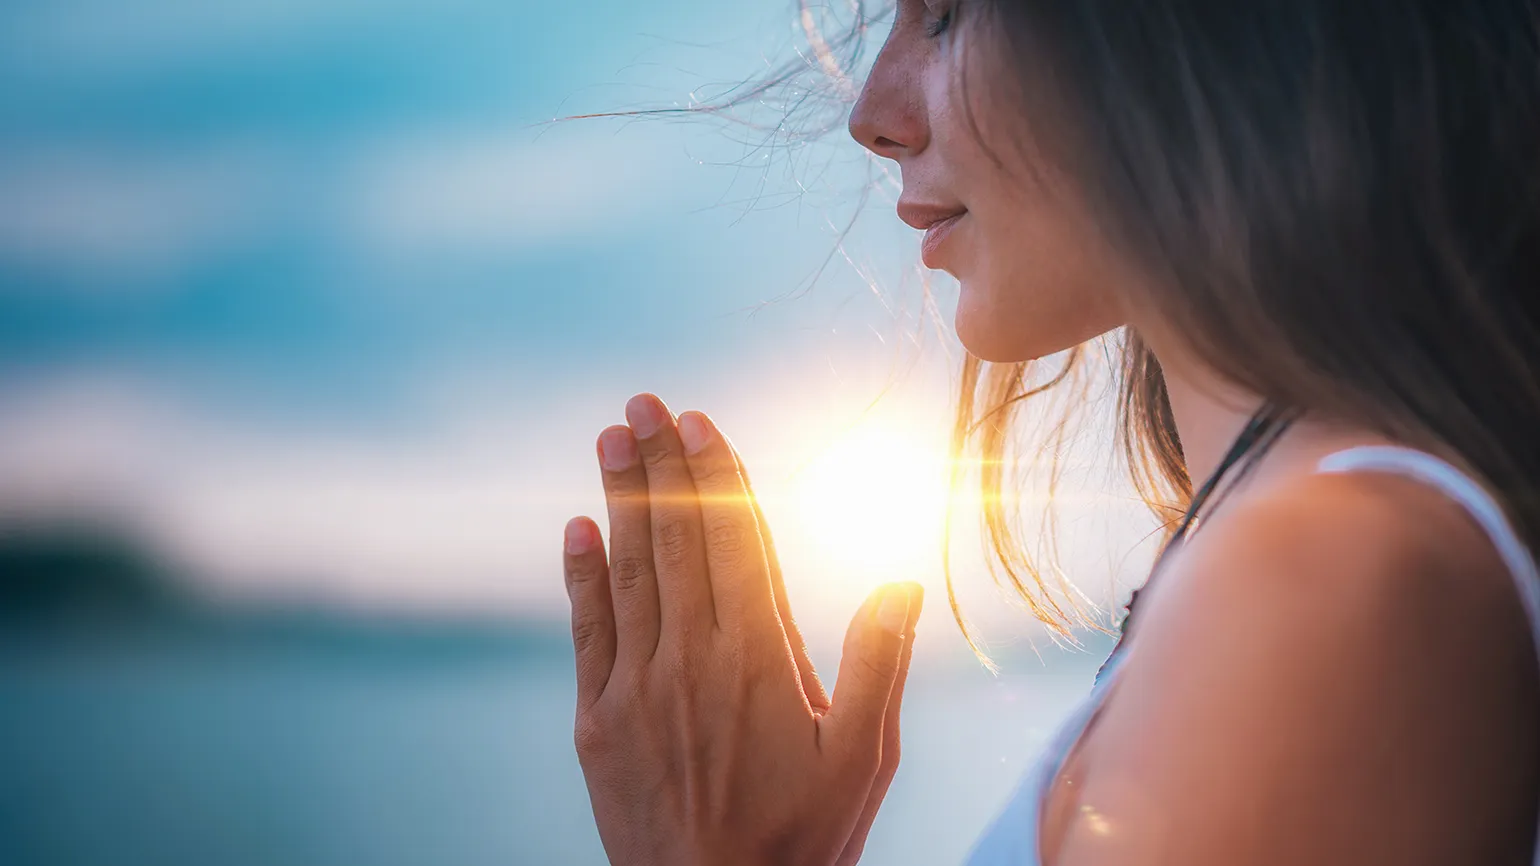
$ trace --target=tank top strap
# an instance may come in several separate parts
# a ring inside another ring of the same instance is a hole
[[[1317,472],[1377,471],[1402,474],[1437,488],[1461,504],[1485,531],[1503,559],[1514,581],[1528,617],[1537,653],[1540,653],[1540,575],[1534,557],[1515,531],[1495,499],[1479,484],[1455,466],[1427,452],[1398,446],[1358,446],[1330,454],[1318,461]],[[1540,846],[1532,854],[1532,863],[1540,866]]]
[[[1390,472],[1408,476],[1437,488],[1461,504],[1486,532],[1502,558],[1515,582],[1528,617],[1537,652],[1540,655],[1540,571],[1533,556],[1515,531],[1495,499],[1481,485],[1447,461],[1426,452],[1405,447],[1376,445],[1353,447],[1327,455],[1318,462],[1316,471],[1331,473],[1358,471]]]

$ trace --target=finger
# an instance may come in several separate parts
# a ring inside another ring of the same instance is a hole
[[[802,689],[814,711],[823,712],[829,708],[829,700],[808,653],[805,641],[793,617],[783,579],[783,575],[768,524],[754,490],[742,458],[726,434],[718,430],[720,436],[732,453],[749,500],[752,505],[766,557],[772,591],[779,619],[796,663]]]
[[[641,665],[651,660],[657,646],[660,629],[659,601],[652,548],[647,480],[634,437],[627,426],[615,425],[604,430],[599,438],[599,451],[609,516],[610,536],[609,587],[615,619],[617,665]]]
[[[603,692],[615,662],[616,636],[607,565],[597,526],[586,517],[575,517],[567,523],[564,539],[564,564],[565,582],[572,610],[572,632],[576,659],[578,704],[581,709],[592,706]]]
[[[660,641],[671,635],[679,639],[714,626],[715,620],[699,500],[671,412],[655,395],[645,393],[634,396],[626,405],[626,417],[637,439],[648,487],[653,560],[655,567],[661,615]]]
[[[707,542],[705,552],[718,625],[724,630],[752,634],[774,635],[784,649],[784,637],[770,585],[769,571],[756,517],[733,454],[708,417],[698,412],[686,412],[679,417],[679,429],[687,455],[688,464],[698,495],[702,524]]]
[[[883,586],[869,598],[852,622],[848,630],[834,697],[822,730],[827,733],[831,745],[852,765],[855,778],[863,778],[868,789],[880,766],[883,721],[898,674],[904,642],[903,633],[908,620],[910,584]]]
[[[869,832],[894,778],[901,759],[900,712],[915,639],[915,630],[923,601],[923,588],[917,583],[911,587],[910,603],[903,647],[899,662],[898,675],[893,685],[883,723],[881,763],[861,816],[846,848],[837,861],[837,866],[852,866],[859,861]]]

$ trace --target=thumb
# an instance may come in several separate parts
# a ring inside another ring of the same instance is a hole
[[[869,764],[874,775],[880,765],[883,723],[893,686],[900,676],[905,637],[903,630],[910,617],[909,605],[916,594],[914,584],[889,584],[876,591],[855,615],[847,633],[833,701],[824,721],[829,744],[849,757]]]

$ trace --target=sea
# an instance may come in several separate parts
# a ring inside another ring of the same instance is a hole
[[[575,688],[570,642],[556,626],[407,627],[287,621],[159,628],[0,628],[0,862],[9,866],[549,866],[606,864],[572,743]],[[958,864],[1008,795],[1038,748],[1088,688],[1103,653],[1037,655],[1013,653],[997,676],[963,653],[917,665],[910,675],[903,714],[904,760],[868,840],[863,864]],[[927,636],[962,644],[959,634]]]

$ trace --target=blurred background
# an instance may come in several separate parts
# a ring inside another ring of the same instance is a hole
[[[960,347],[951,331],[955,285],[918,269],[918,236],[895,219],[896,181],[844,134],[842,117],[819,139],[811,114],[782,123],[810,84],[827,84],[792,0],[535,3],[530,0],[59,0],[0,4],[0,864],[603,864],[572,742],[573,677],[559,545],[567,518],[586,513],[607,525],[593,441],[639,390],[711,415],[742,452],[779,545],[793,607],[828,681],[849,616],[877,583],[910,578],[928,589],[905,709],[905,761],[871,836],[865,863],[957,863],[1111,647],[1105,635],[1062,647],[996,588],[981,553],[975,503],[961,499],[950,544],[959,597],[1003,669],[994,676],[970,653],[947,608],[941,564],[947,441]],[[1072,448],[1059,504],[1061,562],[1092,603],[1111,609],[1144,574],[1153,524],[1107,464],[1108,432],[1092,422]],[[790,63],[806,67],[784,87],[730,113],[549,121],[566,115],[699,105]],[[1041,489],[1026,486],[1022,528],[1033,540]],[[868,61],[889,26],[880,20],[857,59]],[[834,27],[849,16],[820,6],[807,14]]]

